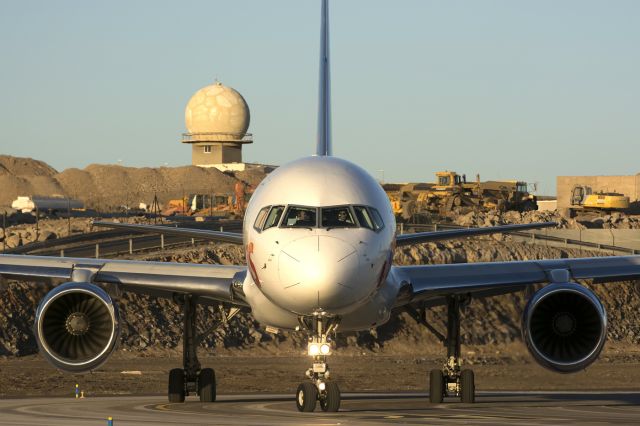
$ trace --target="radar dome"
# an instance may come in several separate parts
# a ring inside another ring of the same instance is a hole
[[[249,126],[250,114],[248,106],[242,95],[235,90],[217,82],[201,89],[193,95],[186,107],[185,116],[186,128],[194,140],[209,141],[221,141],[238,140],[244,137]]]

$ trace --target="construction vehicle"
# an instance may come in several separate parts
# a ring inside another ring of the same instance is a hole
[[[24,213],[40,212],[54,214],[58,212],[83,211],[85,208],[83,201],[68,198],[61,196],[18,196],[17,199],[12,202],[12,208],[20,211]]]
[[[452,212],[460,212],[466,210],[482,210],[497,209],[501,211],[511,210],[526,211],[537,209],[537,200],[535,195],[528,193],[528,183],[514,180],[504,181],[491,181],[481,182],[478,174],[475,181],[468,182],[465,175],[460,175],[452,171],[436,172],[436,183],[414,183],[401,186],[396,192],[390,184],[385,185],[385,189],[389,197],[396,215],[400,219],[406,221],[410,218],[421,220],[425,216],[436,214],[446,215]]]
[[[620,193],[599,191],[601,192],[594,192],[591,187],[578,185],[573,187],[571,194],[571,206],[569,210],[571,218],[579,212],[601,212],[626,211],[630,206],[630,198]]]
[[[235,213],[235,200],[233,195],[229,194],[191,194],[180,199],[169,200],[166,207],[161,214],[165,216],[177,215],[200,216],[216,216],[225,217]]]
[[[383,189],[387,195],[390,201],[393,211],[397,216],[401,209],[400,189],[404,185],[400,184],[390,183],[382,184]]]
[[[187,211],[190,210],[187,206],[189,204],[189,200],[186,196],[180,199],[173,199],[169,200],[162,210],[161,214],[164,216],[170,216],[178,214],[187,214]]]
[[[390,200],[393,212],[399,220],[407,221],[418,213],[417,208],[417,199],[423,192],[430,189],[433,185],[429,183],[419,183],[399,184],[387,183],[382,186]]]

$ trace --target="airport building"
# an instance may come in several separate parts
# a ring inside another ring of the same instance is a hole
[[[635,175],[619,176],[557,176],[557,208],[567,208],[571,206],[572,191],[579,186],[590,188],[592,193],[605,192],[615,192],[629,197],[630,205],[632,211],[640,211],[640,173]]]
[[[191,145],[192,151],[192,164],[201,167],[215,167],[222,171],[243,171],[247,166],[242,160],[242,146],[253,143],[252,135],[248,131],[250,120],[250,113],[249,108],[245,100],[239,92],[218,82],[197,91],[188,102],[185,112],[185,120],[187,132],[183,134],[182,143]]]

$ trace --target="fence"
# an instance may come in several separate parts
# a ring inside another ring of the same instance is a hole
[[[510,236],[517,240],[555,247],[566,247],[592,249],[611,252],[613,254],[640,254],[640,229],[553,229],[540,230],[509,232]],[[399,223],[397,232],[401,234],[407,231],[414,232],[435,231],[449,229],[459,229],[468,227],[446,224],[405,224]]]

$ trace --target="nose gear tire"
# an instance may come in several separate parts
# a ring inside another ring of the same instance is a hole
[[[296,404],[299,411],[304,412],[312,412],[315,410],[318,398],[318,392],[316,386],[310,382],[306,382],[299,385],[296,394]]]
[[[327,382],[325,385],[325,393],[324,397],[320,399],[320,406],[323,411],[328,412],[336,412],[339,410],[341,401],[341,394],[337,383],[333,382]]]

